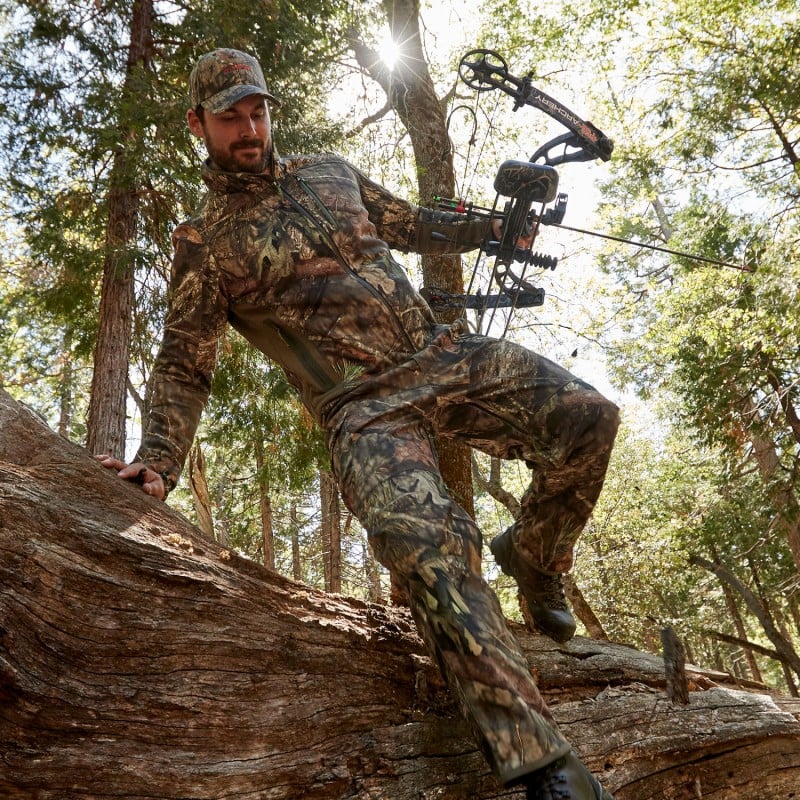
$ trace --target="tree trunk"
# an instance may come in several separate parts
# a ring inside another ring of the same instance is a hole
[[[666,679],[666,695],[671,702],[685,705],[689,705],[689,693],[688,680],[686,674],[686,665],[685,650],[682,643],[672,627],[665,627],[661,632]]]
[[[259,433],[254,438],[254,447],[258,477],[257,485],[259,500],[259,505],[262,533],[262,543],[263,565],[269,569],[275,570],[275,543],[273,525],[273,510],[270,489],[270,484],[265,475],[264,467],[265,461],[263,439]]]
[[[378,603],[382,603],[384,598],[382,589],[379,564],[367,539],[366,533],[364,533],[363,549],[364,557],[364,567],[368,588],[368,595],[371,602]]]
[[[513,518],[517,519],[521,511],[521,504],[515,495],[504,488],[502,484],[502,460],[493,456],[490,460],[490,471],[488,479],[484,477],[474,459],[472,465],[473,482],[477,485],[480,491],[487,493],[500,504],[507,509]]]
[[[137,168],[132,162],[129,150],[136,133],[121,126],[120,143],[113,159],[108,192],[108,215],[97,341],[94,356],[94,365],[87,424],[87,446],[90,451],[108,453],[119,458],[125,458],[126,408],[126,392],[130,345],[133,301],[134,250],[139,202],[136,181]],[[126,74],[126,86],[134,77],[134,71],[147,65],[152,57],[152,0],[137,0],[133,3]],[[132,93],[123,90],[123,98]]]
[[[198,528],[210,539],[215,539],[215,536],[211,498],[206,476],[205,459],[199,441],[195,440],[190,450],[188,475],[190,488],[194,503]]]
[[[435,207],[435,196],[452,197],[456,191],[452,149],[443,110],[430,75],[420,33],[420,0],[383,0],[383,7],[393,40],[402,44],[401,56],[393,70],[389,70],[377,51],[365,45],[354,33],[350,42],[359,64],[385,91],[390,104],[407,131],[414,153],[420,205]],[[436,442],[442,476],[453,497],[471,516],[475,514],[471,467],[471,454],[469,448],[452,440],[442,439]],[[424,285],[458,294],[464,291],[461,257],[448,255],[424,255],[421,259]],[[436,314],[440,322],[452,322],[458,315],[457,311]]]
[[[690,563],[700,566],[716,575],[720,581],[728,584],[741,596],[749,609],[759,621],[765,633],[772,643],[782,663],[793,670],[800,677],[800,656],[793,648],[791,642],[781,635],[774,623],[768,611],[752,591],[729,569],[719,562],[711,562],[699,556],[690,556]]]
[[[757,419],[757,408],[749,393],[740,403],[740,413],[752,446],[752,457],[757,465],[768,494],[776,511],[776,515],[771,522],[769,534],[776,532],[785,537],[797,571],[800,572],[800,507],[794,482],[786,477],[785,470],[780,461],[780,448],[773,438],[758,431],[753,424],[747,425],[747,420]]]
[[[497,787],[413,628],[408,611],[329,595],[291,581],[208,540],[177,513],[99,466],[87,452],[51,432],[38,417],[0,392],[0,796],[46,800],[102,800],[108,798],[324,800],[389,798],[403,800],[522,799],[519,791]],[[513,625],[558,721],[575,748],[620,800],[698,798],[762,800],[792,797],[800,780],[800,702],[725,686],[727,676],[687,665],[691,702],[681,707],[665,702],[662,660],[617,644],[578,638],[562,646]]]
[[[259,482],[259,503],[262,526],[262,556],[264,565],[269,569],[275,570],[275,545],[273,527],[273,513],[272,500],[267,486]]]
[[[747,634],[743,619],[738,607],[732,587],[725,581],[721,582],[723,593],[730,618],[733,623],[738,637],[742,640],[747,640]],[[752,680],[760,683],[763,680],[755,657],[751,648],[744,648],[743,652],[748,663]],[[715,562],[719,562],[720,558],[719,553],[716,547],[712,545],[710,549],[713,558]],[[751,572],[754,570],[754,565],[750,562]]]
[[[566,596],[576,617],[582,622],[591,638],[601,640],[608,640],[608,636],[601,623],[576,583],[573,574],[569,573],[564,575],[563,582]]]
[[[338,490],[332,472],[328,470],[320,470],[321,525],[323,548],[324,578],[326,591],[341,593],[341,519]]]
[[[61,349],[62,355],[59,360],[61,365],[58,390],[59,398],[59,414],[58,433],[68,439],[71,433],[74,408],[74,366],[72,356],[72,332],[69,328],[65,332]]]
[[[292,501],[290,508],[290,530],[291,544],[292,572],[293,578],[297,581],[302,580],[302,562],[300,550],[299,534],[300,526],[296,502]]]

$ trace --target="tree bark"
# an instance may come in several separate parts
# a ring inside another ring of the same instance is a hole
[[[188,479],[197,517],[197,527],[210,539],[215,539],[212,505],[206,474],[205,460],[199,440],[195,440],[190,451],[189,460]]]
[[[114,155],[108,190],[108,215],[97,341],[94,356],[94,364],[87,423],[87,446],[92,452],[109,454],[124,459],[125,453],[127,372],[129,360],[133,299],[133,279],[135,267],[132,245],[135,239],[139,204],[139,195],[135,177],[137,170],[129,152],[136,135],[135,130],[121,127],[120,144]],[[153,56],[152,26],[153,0],[135,0],[132,9],[124,98],[128,96],[127,86],[134,78],[134,71],[148,65]]]
[[[207,540],[180,515],[99,466],[86,451],[56,435],[35,415],[0,390],[0,796],[44,800],[102,800],[106,798],[325,800],[391,798],[398,800],[521,799],[521,791],[497,787],[414,629],[407,610],[352,600],[307,588]],[[583,758],[620,800],[696,798],[765,800],[790,797],[800,783],[800,702],[732,687],[727,676],[687,665],[691,702],[679,708],[665,701],[662,660],[621,645],[578,638],[562,646],[513,625],[560,726]]]
[[[370,545],[366,533],[364,533],[363,548],[364,569],[368,587],[368,595],[371,602],[379,603],[383,603],[383,593],[381,581],[379,565]]]
[[[576,583],[571,572],[564,575],[563,582],[566,596],[576,617],[582,622],[591,638],[601,640],[608,640],[608,636],[601,623]]]
[[[300,525],[296,502],[292,501],[290,508],[290,527],[291,547],[292,569],[293,578],[298,581],[302,580],[302,562],[300,550],[300,542],[299,538],[300,530]]]
[[[478,486],[479,490],[486,493],[507,509],[513,518],[517,519],[521,511],[521,504],[515,495],[503,488],[501,470],[502,460],[493,456],[490,460],[490,470],[489,477],[485,479],[474,459],[472,463],[473,483]]]
[[[341,577],[341,518],[338,489],[332,471],[321,469],[319,473],[321,510],[321,520],[320,524],[323,547],[324,581],[326,590],[335,593],[340,593],[342,588]]]
[[[730,585],[723,581],[721,584],[729,616],[734,625],[738,637],[743,640],[747,640],[747,634],[743,619],[738,607],[735,595]],[[762,682],[762,677],[752,649],[748,648],[744,648],[743,652],[747,660],[751,675],[753,681]],[[715,562],[720,562],[720,556],[717,548],[712,545],[710,551]],[[753,564],[751,563],[751,573],[753,570]]]
[[[767,434],[758,431],[751,421],[757,418],[758,412],[754,401],[749,392],[740,402],[739,412],[752,447],[752,458],[756,464],[776,513],[770,525],[770,534],[776,532],[785,537],[798,572],[800,572],[800,507],[794,482],[786,477],[785,470],[780,461],[780,448],[774,438]]]
[[[68,329],[64,333],[63,343],[61,348],[60,365],[60,373],[58,389],[59,399],[59,416],[58,431],[61,436],[69,437],[72,428],[74,409],[74,383],[75,373],[72,355],[72,342],[73,338],[72,331]]]
[[[263,439],[259,432],[255,435],[253,440],[258,476],[257,485],[262,532],[262,545],[263,563],[265,567],[274,570],[276,565],[275,558],[275,542],[273,526],[273,512],[269,481],[266,477],[264,471],[265,460]]]
[[[685,648],[672,627],[662,628],[661,637],[665,665],[666,683],[666,695],[671,702],[685,705],[689,704],[689,695],[688,680],[686,674]]]

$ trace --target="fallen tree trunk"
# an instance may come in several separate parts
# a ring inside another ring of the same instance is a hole
[[[178,514],[103,470],[85,451],[56,436],[34,415],[0,390],[0,797],[63,800],[74,798],[224,798],[449,800],[522,796],[495,783],[403,609],[370,604],[308,589],[210,542]],[[563,646],[515,627],[557,719],[577,750],[620,800],[696,798],[791,798],[800,782],[800,708],[791,701],[724,685],[725,676],[689,667],[690,704],[677,707],[666,701],[662,660],[620,645],[578,638]]]

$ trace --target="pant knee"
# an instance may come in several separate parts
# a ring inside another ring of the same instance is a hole
[[[614,403],[601,395],[598,401],[597,420],[595,427],[596,437],[599,442],[605,444],[610,450],[615,440],[620,424],[620,412],[618,406]]]
[[[379,562],[391,572],[399,582],[405,582],[418,571],[420,563],[434,553],[446,557],[452,557],[463,562],[466,569],[480,573],[482,538],[480,530],[471,518],[457,506],[448,513],[437,516],[431,514],[431,508],[420,509],[418,515],[405,510],[401,513],[394,513],[385,508],[382,513],[371,515],[370,525],[366,526],[370,544]]]

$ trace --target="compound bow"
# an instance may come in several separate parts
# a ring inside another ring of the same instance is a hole
[[[451,294],[438,289],[424,288],[423,294],[434,310],[452,309],[477,310],[477,326],[480,331],[491,308],[486,328],[491,326],[496,308],[509,308],[502,336],[507,332],[513,312],[518,307],[541,306],[544,301],[544,290],[531,285],[526,279],[527,268],[556,269],[557,258],[534,252],[532,247],[541,225],[553,225],[575,232],[593,235],[718,265],[746,269],[738,265],[681,252],[658,246],[563,225],[568,196],[558,192],[558,174],[554,167],[563,163],[610,159],[614,145],[612,140],[590,122],[586,121],[532,84],[532,72],[519,79],[511,74],[503,58],[491,49],[476,49],[465,54],[459,62],[459,75],[462,81],[477,92],[500,90],[514,99],[514,112],[526,104],[542,110],[567,128],[568,132],[552,138],[536,150],[527,162],[510,160],[501,164],[494,182],[495,200],[492,208],[477,206],[462,199],[436,198],[439,208],[485,218],[502,220],[502,232],[499,241],[492,238],[491,228],[480,248],[465,294]],[[483,253],[493,258],[487,292],[473,291]],[[518,274],[510,270],[514,261],[522,263]],[[528,246],[520,248],[519,241],[530,241]]]

